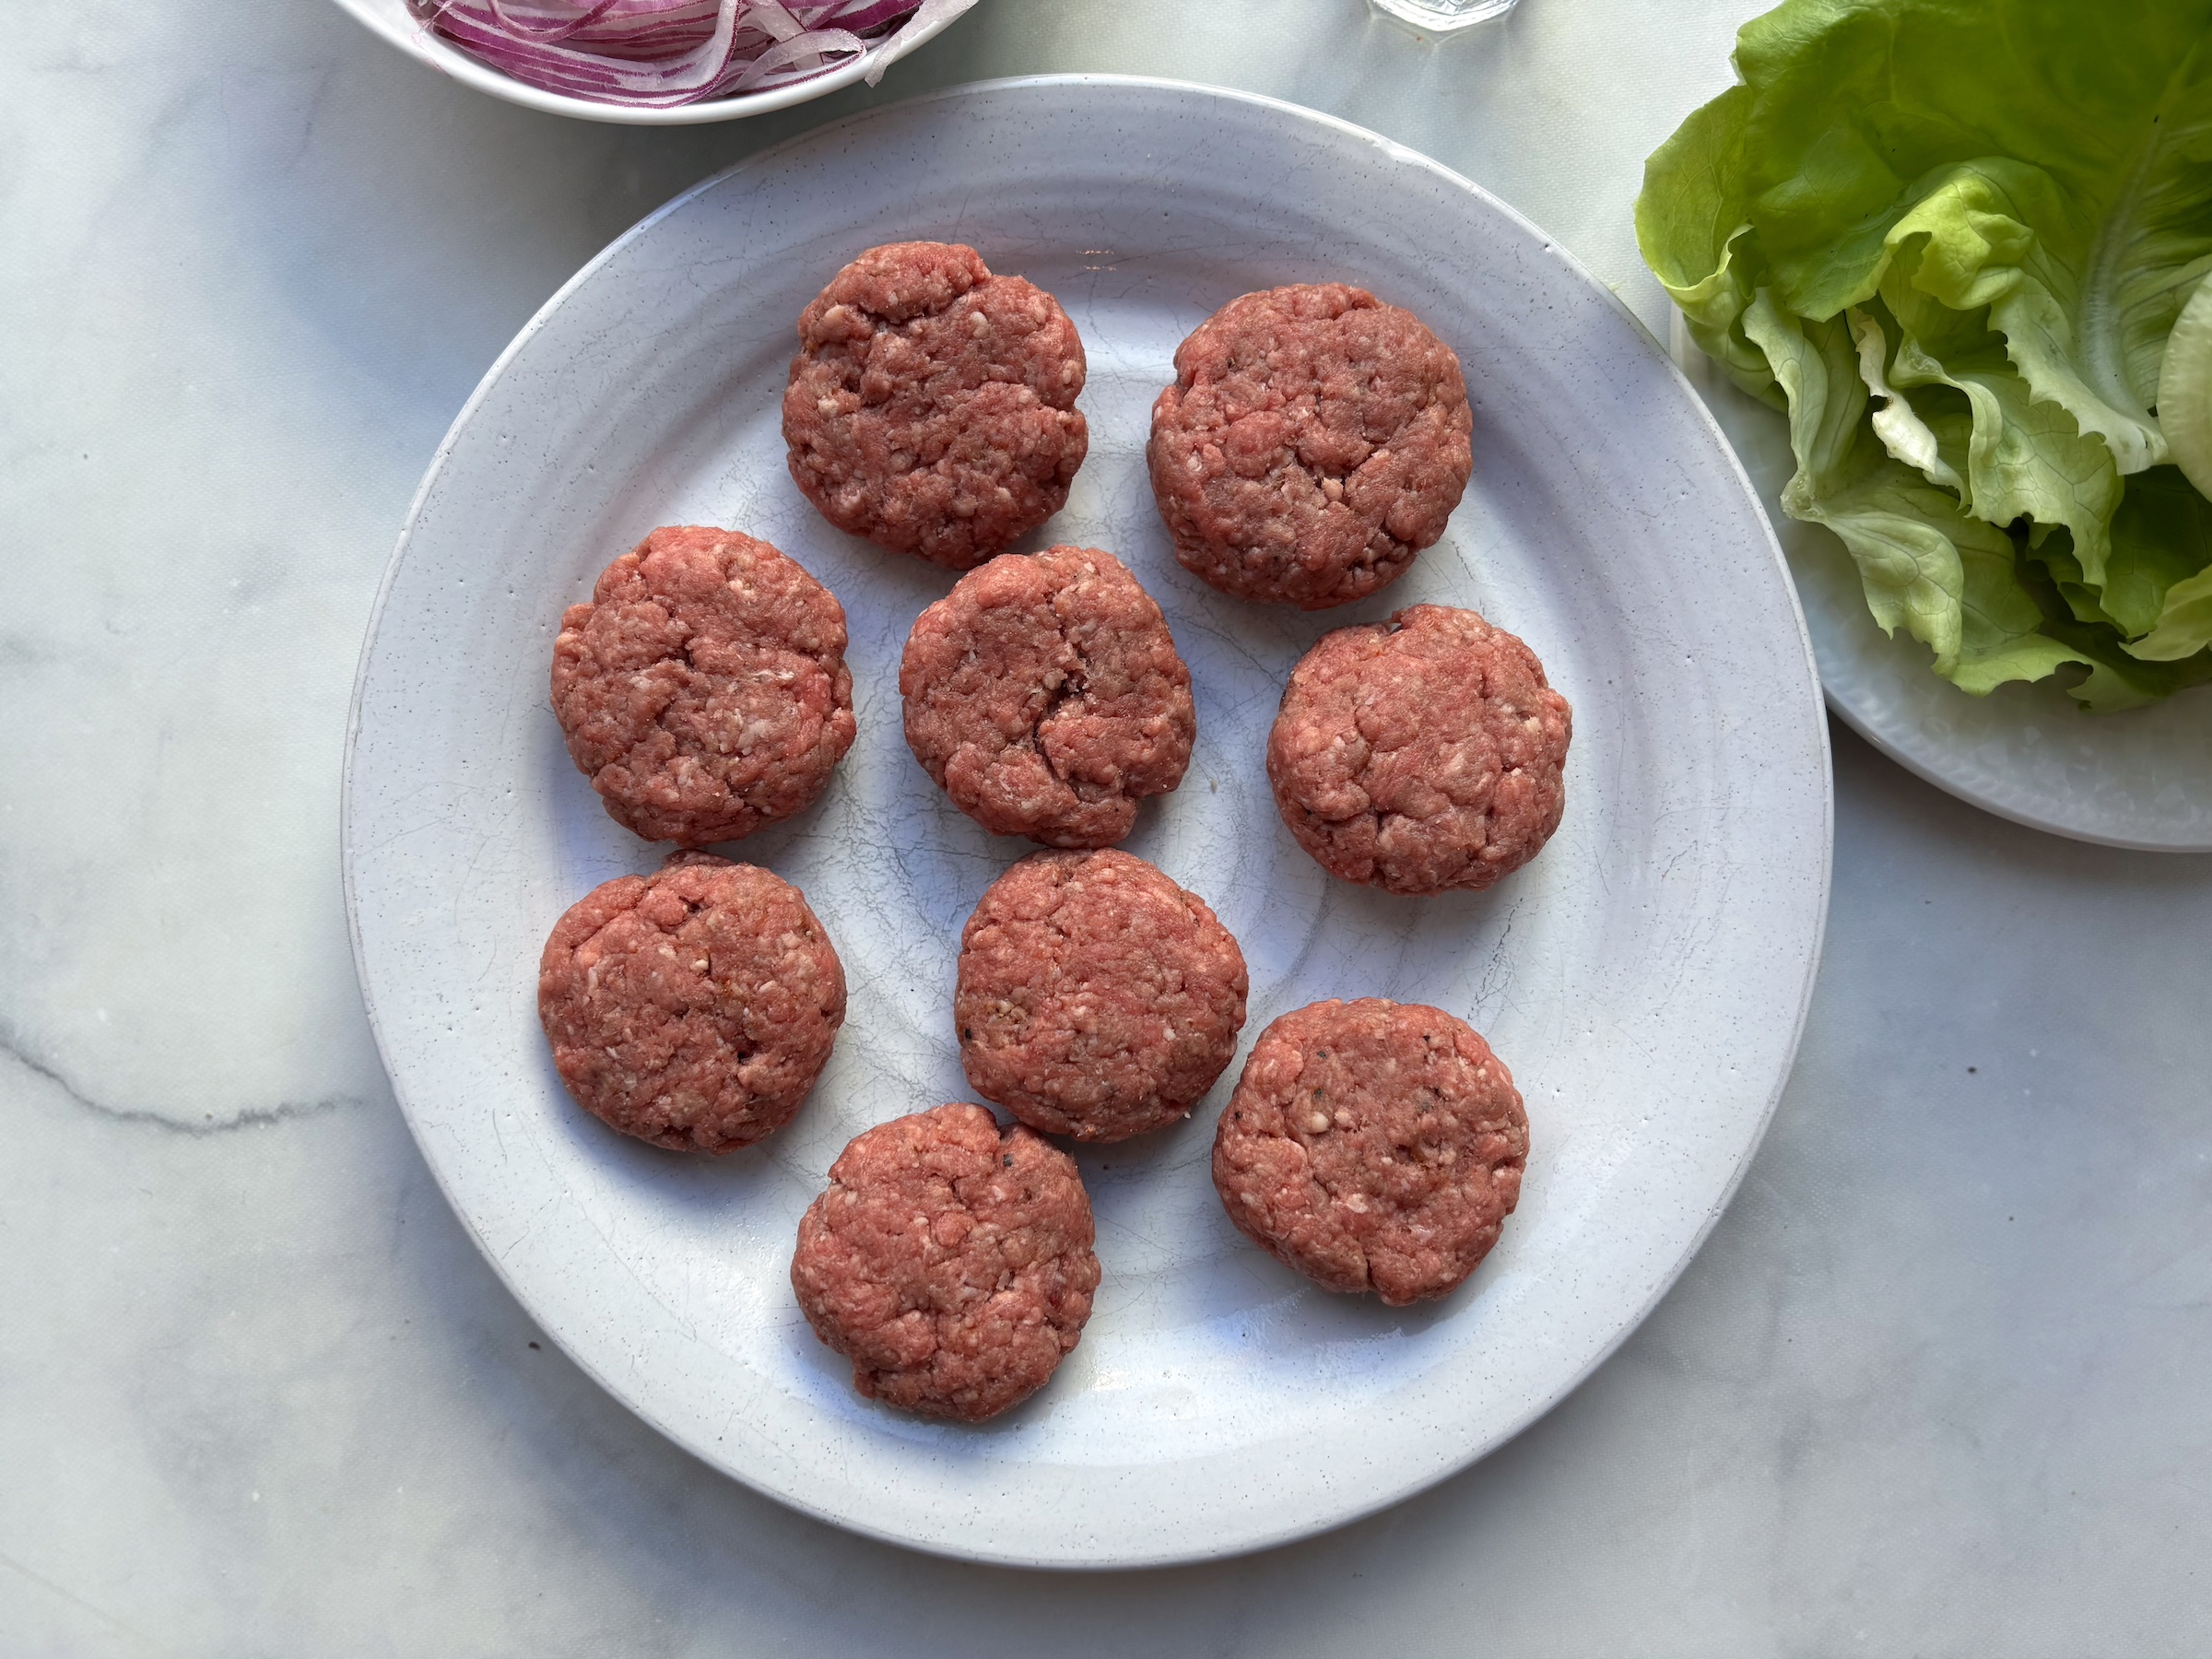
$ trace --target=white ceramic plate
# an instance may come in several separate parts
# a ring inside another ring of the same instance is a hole
[[[1933,674],[1926,648],[1904,634],[1885,637],[1868,612],[1860,582],[1842,544],[1824,528],[1792,520],[1779,508],[1780,494],[1794,469],[1784,417],[1735,389],[1689,339],[1678,315],[1673,319],[1672,352],[1733,442],[1770,513],[1797,586],[1830,705],[1869,742],[1923,779],[1982,808],[2029,826],[2082,841],[2150,851],[2212,852],[2212,691],[2195,688],[2149,708],[2114,715],[2088,716],[2053,682],[2007,685],[1984,698],[1971,697]]]
[[[817,77],[771,89],[671,108],[640,108],[598,102],[530,87],[429,32],[409,11],[404,0],[335,0],[340,6],[402,51],[475,89],[541,112],[604,123],[640,125],[684,125],[717,123],[773,112],[824,96],[895,63],[958,20],[956,16],[901,29],[860,58]]]
[[[1635,1325],[1698,1248],[1750,1156],[1791,1063],[1824,922],[1830,821],[1825,725],[1801,620],[1764,519],[1732,455],[1661,348],[1540,232],[1441,167],[1358,130],[1277,102],[1181,85],[1057,76],[963,88],[824,128],[703,184],[628,233],[548,304],[487,378],[435,459],[394,559],[360,669],[347,794],[346,865],[360,972],[386,1065],[429,1162],[488,1256],[548,1332],[617,1396],[708,1462],[818,1516],[931,1550],[1006,1562],[1117,1567],[1221,1556],[1309,1533],[1387,1504],[1472,1462],[1553,1405]],[[1323,1293],[1244,1242],[1221,1214],[1206,1169],[1222,1087],[1180,1128],[1082,1154],[1106,1277],[1082,1346],[1033,1401],[980,1430],[916,1420],[865,1403],[799,1317],[785,1277],[796,1220],[850,1136],[889,1117],[967,1097],[948,1015],[958,931],[983,888],[1029,847],[988,836],[947,804],[903,747],[895,674],[910,622],[953,578],[832,532],[786,477],[777,417],[798,311],[839,265],[875,241],[959,238],[1059,295],[1087,340],[1092,450],[1067,508],[1040,536],[1113,548],[1160,599],[1194,675],[1200,739],[1181,792],[1147,807],[1129,846],[1210,900],[1243,944],[1253,974],[1248,1044],[1273,1017],[1322,996],[1370,994],[1441,1004],[1486,1030],[1525,1090],[1535,1139],[1521,1206],[1489,1262],[1453,1298],[1408,1312]],[[603,564],[658,523],[738,524],[775,541],[830,585],[849,610],[860,737],[817,808],[735,849],[802,885],[848,966],[851,1012],[829,1071],[792,1127],[723,1161],[674,1157],[611,1135],[565,1100],[534,1017],[535,963],[551,924],[597,881],[654,866],[660,853],[613,825],[567,759],[546,698],[556,625]],[[1240,291],[1324,276],[1353,278],[1414,309],[1462,354],[1475,403],[1477,476],[1445,539],[1381,600],[1321,617],[1232,602],[1179,571],[1155,514],[1140,459],[1150,406],[1182,336]],[[1566,826],[1538,861],[1489,893],[1414,902],[1331,881],[1281,829],[1262,771],[1263,741],[1290,665],[1326,629],[1424,599],[1474,606],[1529,639],[1577,710]]]

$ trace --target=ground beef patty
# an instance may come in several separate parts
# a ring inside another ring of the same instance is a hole
[[[1374,1291],[1392,1306],[1444,1295],[1462,1282],[1491,1249],[1519,1194],[1529,1143],[1527,1118],[1509,1073],[1478,1033],[1436,1007],[1362,999],[1317,1003],[1281,1017],[1261,1035],[1218,1126],[1212,1164],[1215,1184],[1233,1223],[1272,1254],[1332,1291]]]
[[[955,244],[909,242],[872,248],[842,269],[804,312],[782,415],[792,476],[800,488],[837,527],[955,570],[971,569],[1057,512],[1087,451],[1087,424],[1074,404],[1085,382],[1085,357],[1074,325],[1053,298],[1020,277],[993,276],[973,249]]]
[[[1088,1142],[1116,1141],[1177,1122],[1213,1086],[1233,1053],[1245,1015],[1248,972],[1238,944],[1206,904],[1144,860],[1116,850],[1038,853],[1015,865],[986,891],[964,929],[954,1008],[963,1064],[973,1088],[1037,1129]]]
[[[702,853],[678,853],[650,877],[625,877],[602,884],[568,911],[552,931],[541,959],[538,1008],[559,1073],[576,1100],[612,1127],[661,1147],[716,1153],[732,1151],[762,1138],[792,1119],[826,1063],[845,1012],[846,990],[840,959],[798,890],[767,871]]]
[[[1472,422],[1459,361],[1418,319],[1359,288],[1327,284],[1280,288],[1232,300],[1186,339],[1174,356],[1177,379],[1156,401],[1147,458],[1156,499],[1182,564],[1220,590],[1241,598],[1320,609],[1362,598],[1392,581],[1441,535],[1470,477]]]
[[[1399,611],[1387,623],[1338,629],[1318,641],[1295,667],[1268,741],[1266,766],[1282,818],[1300,845],[1334,876],[1411,896],[1487,887],[1535,857],[1559,826],[1563,809],[1562,771],[1571,735],[1571,706],[1547,682],[1538,659],[1523,641],[1469,610],[1420,605]]]
[[[791,1273],[799,1305],[819,1339],[853,1363],[855,1386],[864,1395],[929,1415],[979,1422],[1012,1406],[1042,1386],[1078,1340],[1100,1277],[1089,1203],[1072,1159],[1023,1126],[1006,1127],[980,1105],[950,1104],[879,1125],[853,1139],[831,1167],[830,1185],[803,1216]]]
[[[737,838],[803,809],[818,795],[855,735],[843,609],[832,594],[770,544],[733,531],[690,526],[658,528],[600,574],[592,603],[569,607],[554,648],[551,699],[571,754],[618,822],[646,839],[693,846]]]
[[[1112,554],[1081,547],[1055,547],[1035,556],[1005,555],[966,576],[918,617],[905,646],[900,678],[907,740],[918,760],[963,811],[994,833],[1025,835],[1049,846],[1107,846],[1129,834],[1140,799],[1174,790],[1185,771],[1196,728],[1189,677],[1159,606]]]

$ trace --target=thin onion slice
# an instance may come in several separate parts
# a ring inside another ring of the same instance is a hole
[[[976,0],[407,0],[410,10],[429,31],[526,85],[594,101],[645,108],[671,107],[792,85],[870,56],[869,84],[879,80],[896,40],[965,12]]]

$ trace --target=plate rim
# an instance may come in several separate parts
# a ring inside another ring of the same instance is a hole
[[[924,105],[1008,90],[1133,89],[1250,105],[1277,118],[1321,125],[1403,164],[1426,170],[1518,225],[1573,279],[1643,335],[1687,402],[1688,411],[1752,507],[1794,629],[1806,690],[1813,693],[1819,799],[1817,903],[1782,1062],[1729,1175],[1683,1250],[1655,1278],[1649,1294],[1576,1371],[1492,1434],[1412,1479],[1323,1516],[1253,1530],[1230,1540],[1156,1551],[1136,1550],[1080,1559],[907,1535],[754,1482],[637,1403],[548,1326],[544,1335],[618,1405],[719,1475],[827,1525],[939,1559],[1040,1571],[1104,1572],[1196,1564],[1247,1556],[1325,1534],[1396,1506],[1471,1468],[1558,1408],[1614,1356],[1673,1290],[1732,1205],[1765,1138],[1796,1065],[1824,954],[1832,892],[1835,811],[1833,753],[1818,664],[1801,597],[1753,481],[1718,421],[1672,354],[1622,300],[1548,232],[1475,182],[1419,150],[1332,114],[1267,95],[1175,77],[1073,72],[984,78],[931,90],[813,126],[702,178],[627,228],[556,289],[494,359],[439,442],[410,501],[369,615],[349,701],[342,766],[338,849],[350,950],[371,1031],[395,1101],[443,1199],[509,1294],[535,1324],[533,1303],[447,1184],[445,1173],[424,1147],[417,1112],[390,1062],[386,1032],[372,993],[362,935],[355,856],[355,769],[370,671],[390,597],[425,505],[449,463],[461,435],[512,363],[574,291],[629,244],[696,198],[824,135]]]
[[[2147,840],[2101,832],[2090,828],[2037,816],[2034,812],[1979,793],[1968,780],[1953,778],[1927,760],[1898,745],[1861,712],[1842,689],[1822,677],[1823,699],[1830,710],[1874,749],[1914,777],[1970,806],[2030,830],[2080,843],[2134,852],[2162,854],[2200,855],[2212,852],[2212,835],[2200,840]]]

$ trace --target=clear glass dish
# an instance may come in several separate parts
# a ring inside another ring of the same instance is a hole
[[[1378,13],[1429,33],[1450,34],[1511,11],[1517,0],[1370,0],[1371,6]]]

